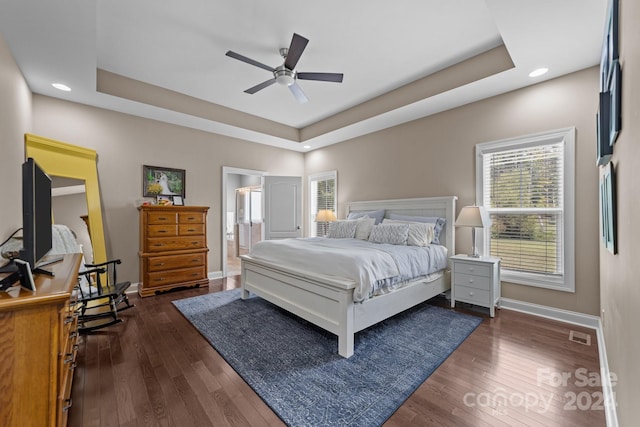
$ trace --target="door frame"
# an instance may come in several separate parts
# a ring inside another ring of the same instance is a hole
[[[257,176],[262,177],[268,175],[267,171],[262,171],[239,168],[233,167],[223,166],[222,171],[222,188],[221,195],[222,193],[221,210],[221,251],[222,257],[221,261],[222,269],[222,278],[227,277],[227,255],[228,257],[227,248],[227,244],[228,242],[226,230],[227,200],[227,189],[228,175],[232,174]]]

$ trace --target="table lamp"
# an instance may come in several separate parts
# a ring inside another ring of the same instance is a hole
[[[323,223],[323,235],[327,235],[327,226],[329,222],[332,222],[337,220],[337,218],[333,210],[325,209],[321,209],[323,210],[319,210],[316,216],[316,222],[319,223]]]
[[[467,206],[463,207],[455,222],[455,227],[472,227],[472,253],[467,256],[477,258],[480,256],[476,247],[476,228],[481,228],[491,226],[491,219],[483,206]]]

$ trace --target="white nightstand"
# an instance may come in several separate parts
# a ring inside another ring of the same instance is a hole
[[[484,257],[474,258],[467,255],[455,255],[450,258],[452,263],[451,292],[451,307],[455,307],[455,301],[457,300],[489,308],[491,317],[494,317],[496,304],[499,306],[500,294],[500,258],[490,257]]]

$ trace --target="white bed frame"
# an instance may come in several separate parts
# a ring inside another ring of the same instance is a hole
[[[354,334],[381,321],[444,292],[450,288],[450,274],[449,269],[437,279],[430,282],[419,280],[390,293],[377,296],[360,303],[354,303],[352,294],[356,284],[351,280],[310,273],[288,266],[277,265],[254,258],[248,255],[241,255],[241,263],[242,299],[247,299],[253,293],[290,312],[338,336],[338,353],[346,359],[354,354]],[[392,213],[417,216],[437,216],[446,218],[445,228],[440,236],[440,242],[447,247],[449,256],[455,255],[455,238],[454,223],[456,196],[355,202],[346,204],[347,213],[385,209],[385,218]]]

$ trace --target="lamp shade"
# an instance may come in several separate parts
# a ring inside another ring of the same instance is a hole
[[[316,216],[316,222],[332,222],[337,220],[335,213],[331,210],[325,209],[321,210],[319,210]]]
[[[464,206],[461,211],[455,222],[455,226],[470,227],[486,227],[491,226],[491,220],[489,216],[484,207],[480,206]]]

